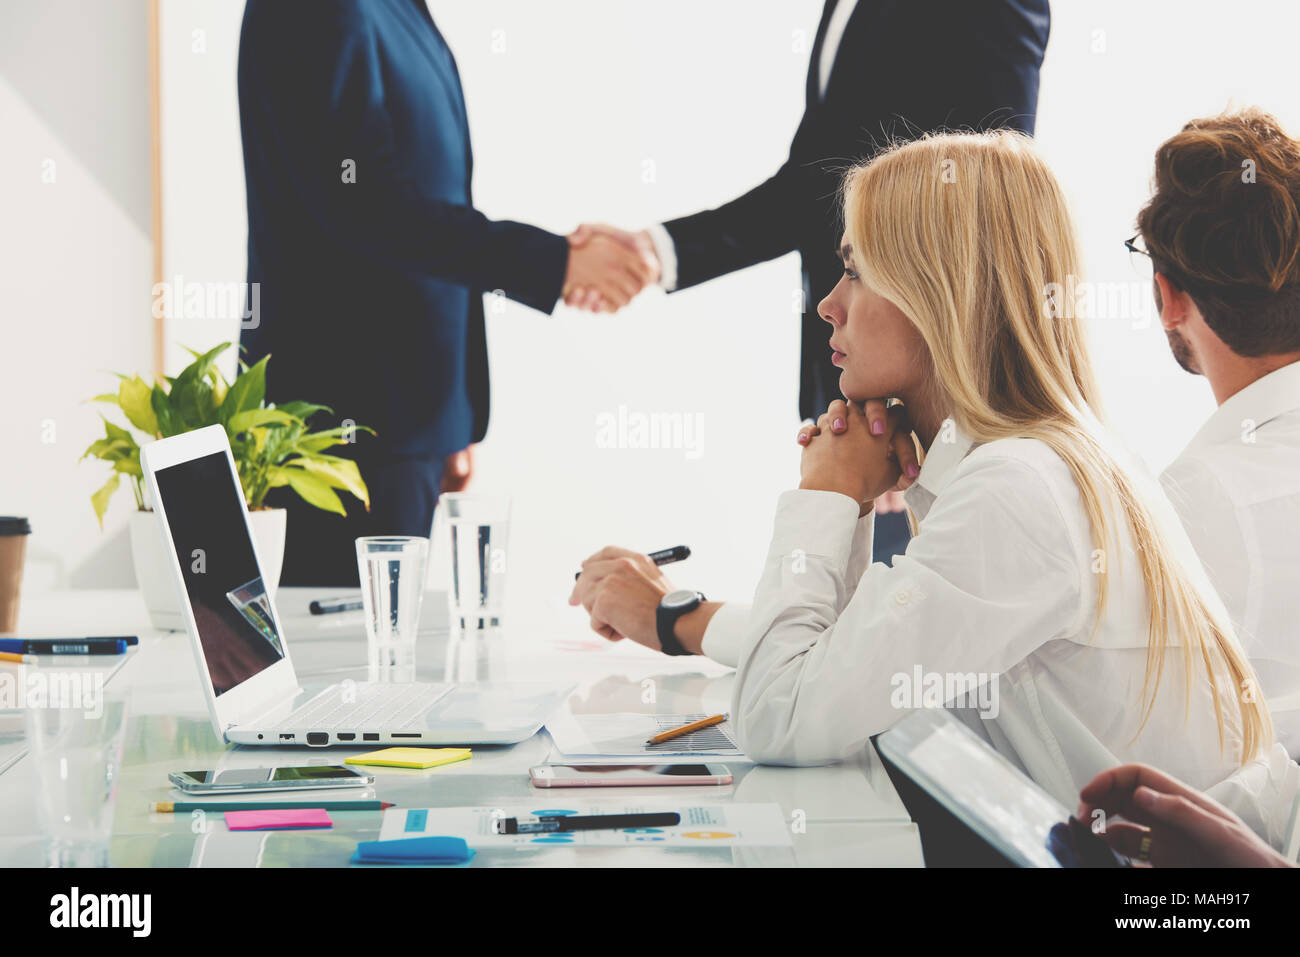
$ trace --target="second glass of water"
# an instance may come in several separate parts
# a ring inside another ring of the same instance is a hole
[[[451,541],[451,586],[448,592],[451,627],[466,632],[481,632],[498,629],[501,625],[503,612],[510,505],[509,498],[459,493],[443,495]]]
[[[429,540],[421,537],[381,536],[357,538],[356,543],[360,581],[367,633],[370,680],[395,683],[415,681],[415,652],[424,589]]]

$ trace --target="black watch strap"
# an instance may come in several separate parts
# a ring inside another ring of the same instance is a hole
[[[657,634],[663,653],[673,656],[680,656],[692,654],[684,648],[675,634],[675,624],[681,616],[697,609],[706,598],[702,593],[697,592],[698,600],[692,605],[675,608],[665,608],[661,602],[656,611]]]

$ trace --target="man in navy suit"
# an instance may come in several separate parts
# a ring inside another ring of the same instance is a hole
[[[548,314],[570,286],[597,286],[608,309],[624,306],[652,276],[651,267],[635,252],[611,240],[598,249],[571,249],[566,238],[523,223],[489,220],[472,207],[472,159],[465,105],[454,58],[422,0],[248,0],[240,38],[238,86],[248,203],[248,282],[259,284],[259,310],[241,336],[249,364],[271,353],[266,394],[271,401],[301,399],[331,406],[333,422],[319,415],[313,427],[354,423],[375,429],[376,436],[361,432],[345,453],[357,460],[372,498],[369,513],[352,501],[347,518],[314,509],[290,493],[271,500],[290,509],[283,584],[348,586],[358,582],[353,538],[374,534],[429,535],[438,492],[464,483],[468,471],[459,464],[487,431],[489,390],[482,293],[491,289]]]
[[[836,284],[844,267],[838,253],[842,223],[839,187],[843,168],[871,155],[895,139],[911,139],[929,131],[1008,128],[1034,133],[1040,69],[1049,35],[1049,0],[826,0],[812,49],[806,83],[806,108],[783,165],[770,178],[727,204],[632,233],[603,224],[585,224],[574,236],[580,246],[585,236],[610,235],[658,260],[661,286],[675,292],[796,250],[800,253],[804,309],[801,322],[800,416],[815,420],[840,393],[828,343],[831,328],[816,312],[818,302]],[[909,538],[901,514],[876,519],[876,560],[888,560]],[[573,289],[566,301],[593,305],[601,301],[598,291]]]

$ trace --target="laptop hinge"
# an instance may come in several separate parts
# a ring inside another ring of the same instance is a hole
[[[283,701],[279,703],[270,703],[266,705],[252,718],[236,722],[228,723],[225,730],[237,727],[247,728],[251,725],[260,725],[264,723],[267,717],[279,708],[283,708]],[[291,694],[291,697],[295,697],[305,692],[299,685]],[[291,709],[286,713],[293,713]]]

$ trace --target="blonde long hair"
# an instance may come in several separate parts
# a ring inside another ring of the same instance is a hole
[[[1028,137],[1012,131],[975,134],[937,134],[896,146],[848,172],[843,183],[845,224],[859,274],[872,289],[890,300],[913,322],[929,348],[936,387],[958,426],[979,443],[1014,437],[1035,438],[1049,445],[1069,467],[1080,492],[1095,546],[1106,556],[1112,535],[1106,503],[1118,500],[1136,545],[1150,613],[1141,729],[1149,718],[1159,689],[1171,628],[1183,637],[1186,698],[1189,707],[1196,659],[1209,677],[1222,752],[1225,738],[1224,704],[1215,665],[1221,665],[1237,689],[1257,688],[1254,673],[1221,609],[1207,602],[1178,560],[1139,490],[1089,425],[1102,419],[1084,323],[1069,300],[1081,271],[1070,211],[1060,186]],[[1239,709],[1244,764],[1273,739],[1272,723],[1263,703],[1234,692]],[[1107,596],[1106,562],[1098,579],[1097,618],[1100,623]]]

